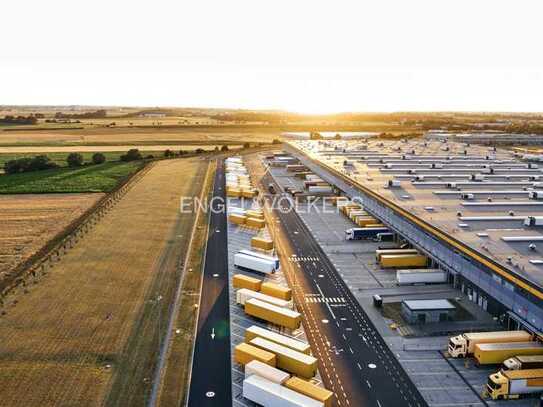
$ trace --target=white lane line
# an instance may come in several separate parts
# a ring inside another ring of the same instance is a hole
[[[329,304],[327,302],[326,305],[334,320],[336,319],[336,317],[331,308]],[[325,297],[319,285],[317,283],[316,286],[319,292],[323,298]]]

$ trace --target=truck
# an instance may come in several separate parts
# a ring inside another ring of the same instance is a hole
[[[374,239],[378,235],[376,234],[390,232],[389,228],[383,227],[369,228],[363,227],[365,228],[352,228],[345,230],[345,239],[348,240]]]
[[[245,379],[252,375],[257,375],[278,384],[284,384],[291,376],[289,374],[267,364],[255,359],[245,365]]]
[[[485,394],[495,400],[500,399],[515,399],[521,396],[543,392],[543,369],[527,369],[525,370],[502,370],[490,375],[486,385]]]
[[[243,382],[243,397],[259,405],[269,407],[324,407],[323,403],[313,399],[272,381],[254,374],[246,378]]]
[[[234,264],[236,267],[260,273],[267,274],[272,274],[277,270],[275,262],[268,260],[248,255],[241,253],[236,253],[234,256]]]
[[[289,301],[278,298],[259,292],[255,291],[245,288],[241,288],[236,291],[236,304],[244,306],[247,301],[253,298],[284,308],[292,309],[293,305],[292,301]]]
[[[418,254],[392,254],[390,255],[382,255],[380,258],[380,263],[381,267],[386,268],[393,268],[426,267],[428,260],[426,256]]]
[[[474,358],[477,365],[483,365],[502,364],[507,359],[516,355],[543,355],[543,344],[535,341],[529,341],[527,342],[517,342],[495,343],[480,343],[475,345],[474,354]]]
[[[454,336],[449,338],[448,348],[448,352],[451,357],[456,358],[467,357],[473,355],[475,349],[475,345],[479,343],[494,343],[517,342],[524,342],[529,341],[533,338],[528,332],[521,330],[515,331],[505,331],[483,332],[464,333],[460,335]]]
[[[390,232],[386,232],[382,233],[378,233],[376,237],[376,241],[380,242],[384,242],[393,241],[394,239],[394,233]]]
[[[245,301],[245,312],[246,314],[274,324],[294,330],[299,328],[301,323],[301,314],[295,311],[288,309],[279,307],[259,300],[255,298]]]
[[[543,355],[522,355],[520,356],[516,356],[506,359],[503,363],[503,370],[516,370],[535,369],[539,369],[543,368]]]
[[[403,249],[399,248],[386,248],[384,249],[378,249],[375,251],[376,257],[376,261],[379,262],[381,258],[382,255],[403,254],[418,254],[418,252],[416,249],[410,248]]]
[[[418,284],[447,283],[447,274],[444,270],[438,269],[399,269],[396,273],[397,283],[400,285]]]
[[[276,190],[274,185],[271,182],[268,186],[268,191],[272,194],[276,194]]]
[[[238,253],[240,253],[249,256],[260,258],[274,263],[274,266],[277,271],[280,267],[280,263],[278,258],[274,256],[267,255],[263,253],[256,251],[244,249],[238,251]]]

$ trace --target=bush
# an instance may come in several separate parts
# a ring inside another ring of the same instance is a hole
[[[168,149],[167,148],[164,152],[164,157],[170,157],[174,156],[174,154],[172,150]]]
[[[154,155],[152,154],[148,154],[145,158],[146,159],[150,159],[148,160],[153,159],[154,159]]]
[[[272,144],[281,144],[281,141],[280,140],[276,138],[277,139],[273,139]]]
[[[77,167],[82,165],[84,160],[82,155],[74,152],[75,153],[70,153],[67,157],[67,162],[69,167]]]
[[[243,148],[250,148],[251,146],[252,145],[248,142],[246,142],[243,144]]]
[[[93,164],[101,164],[105,162],[106,160],[106,158],[104,154],[100,153],[95,153],[94,155],[93,153],[92,160]]]
[[[125,162],[132,161],[141,160],[142,158],[142,156],[138,149],[131,149],[125,154],[120,156],[120,160]]]
[[[54,168],[58,166],[55,163],[50,161],[48,157],[44,155],[40,155],[32,158],[26,157],[9,161],[4,164],[4,170],[6,174],[13,174],[23,172],[27,172],[44,170]]]
[[[188,154],[188,152],[184,150],[180,150],[179,153],[180,156],[187,154]]]
[[[204,149],[200,148],[199,148],[195,150],[196,155],[197,154],[201,154],[205,152]]]
[[[221,148],[221,151],[226,152],[224,151],[229,151],[229,149],[227,145],[223,145]]]

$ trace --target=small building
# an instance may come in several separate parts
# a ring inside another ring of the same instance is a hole
[[[449,301],[445,299],[439,299],[435,300],[403,300],[401,306],[401,312],[404,319],[411,324],[420,324],[440,322],[448,321],[454,318],[456,311],[456,307]]]

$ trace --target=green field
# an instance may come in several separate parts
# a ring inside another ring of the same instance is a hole
[[[6,162],[12,160],[26,157],[30,158],[42,154],[48,156],[52,161],[61,166],[67,166],[66,158],[71,152],[45,152],[43,153],[0,153],[0,170],[2,170]],[[120,156],[127,153],[123,151],[111,152],[106,151],[101,153],[106,157],[106,161],[119,161]],[[143,151],[140,153],[144,156],[151,155],[158,158],[163,157],[164,153],[163,151]],[[78,152],[83,156],[85,164],[86,163],[92,162],[92,157],[96,152]]]
[[[102,192],[109,192],[121,181],[139,169],[144,163],[139,161],[137,162],[108,162],[98,165],[90,165],[77,168],[71,168],[65,167],[48,170],[31,172],[8,175],[0,175],[0,194],[29,193],[59,193]]]

